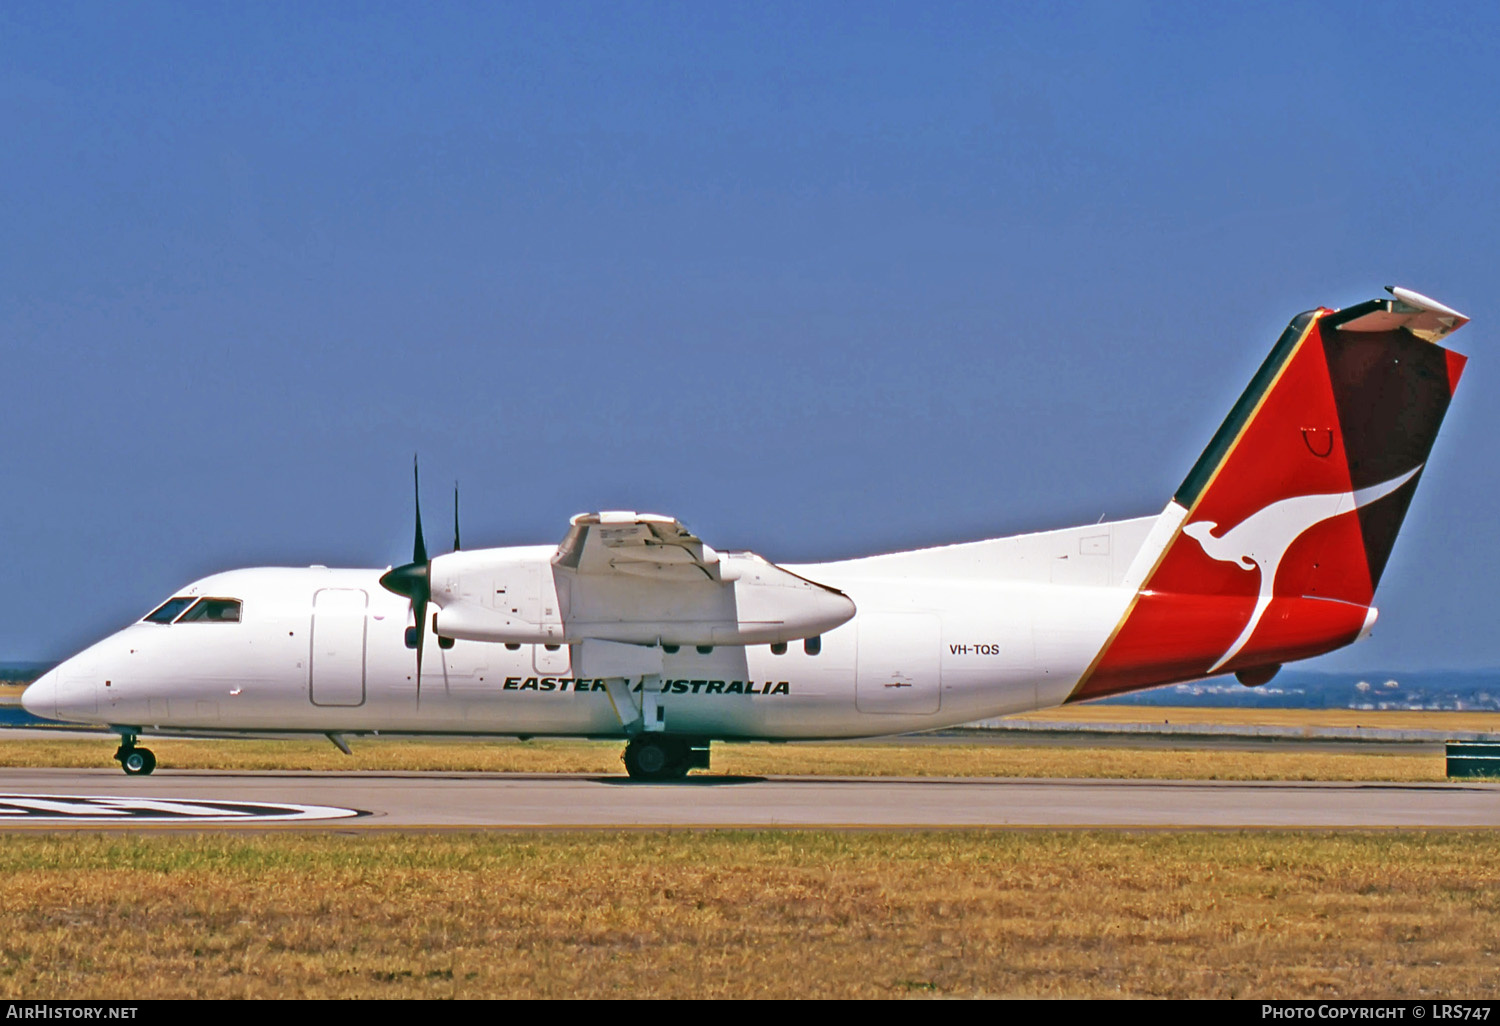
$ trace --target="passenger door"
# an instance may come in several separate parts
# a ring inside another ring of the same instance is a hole
[[[365,698],[365,665],[367,593],[361,589],[322,589],[315,593],[310,633],[309,674],[310,701],[317,706],[350,707],[363,705]]]

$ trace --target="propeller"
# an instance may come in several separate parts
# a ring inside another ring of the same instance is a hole
[[[459,534],[459,515],[458,482],[455,480],[454,491],[454,536],[453,551],[457,552],[461,550]]]
[[[426,626],[425,619],[427,607],[431,598],[430,565],[423,533],[420,511],[420,494],[418,460],[414,455],[413,471],[414,479],[415,532],[412,561],[388,571],[380,577],[379,583],[388,590],[409,599],[414,616],[416,636],[417,669],[417,690],[420,695],[422,663]]]

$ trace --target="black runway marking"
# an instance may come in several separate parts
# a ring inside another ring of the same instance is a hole
[[[151,797],[26,794],[0,794],[0,824],[44,820],[78,822],[235,822],[300,821],[349,818],[365,815],[358,810],[328,806]]]

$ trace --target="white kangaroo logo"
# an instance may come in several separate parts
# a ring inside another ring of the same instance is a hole
[[[1212,674],[1237,655],[1250,638],[1270,603],[1280,562],[1296,539],[1315,525],[1343,513],[1358,509],[1394,492],[1419,472],[1421,464],[1406,473],[1388,481],[1350,492],[1299,496],[1271,503],[1220,536],[1212,534],[1216,521],[1198,521],[1185,525],[1183,531],[1198,542],[1208,556],[1217,561],[1231,562],[1246,570],[1258,567],[1260,571],[1259,593],[1253,613],[1243,631],[1226,652],[1208,671]]]

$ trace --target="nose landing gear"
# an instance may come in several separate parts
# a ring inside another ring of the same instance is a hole
[[[126,775],[150,775],[156,767],[156,759],[153,752],[147,748],[135,746],[136,736],[127,734],[122,736],[122,741],[114,757],[121,765]]]

